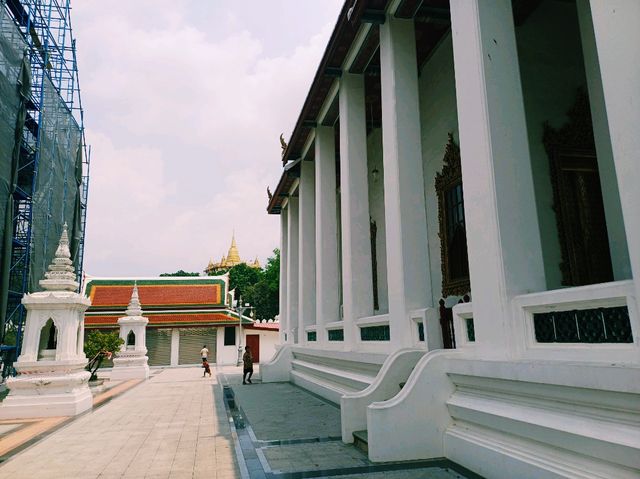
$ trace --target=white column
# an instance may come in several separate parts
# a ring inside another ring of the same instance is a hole
[[[635,283],[636,298],[640,298],[640,190],[639,186],[640,136],[638,129],[640,121],[640,3],[636,0],[591,0],[591,9],[594,32],[611,143],[623,215],[632,273]]]
[[[298,343],[306,343],[306,327],[315,324],[316,320],[315,275],[316,275],[315,252],[315,180],[314,163],[310,161],[301,161],[301,168],[299,194],[299,258],[299,287],[298,291],[299,301]]]
[[[171,366],[177,366],[179,363],[179,340],[180,336],[178,328],[173,328],[171,334],[171,349],[170,362]]]
[[[457,101],[471,286],[477,346],[487,355],[505,356],[515,344],[512,332],[510,300],[514,295],[544,290],[545,285],[539,228],[537,219],[532,174],[512,12],[511,0],[450,0]]]
[[[290,196],[287,207],[288,213],[288,234],[287,245],[288,249],[287,268],[287,310],[286,314],[287,318],[289,342],[293,343],[297,342],[297,335],[298,322],[299,294],[298,296],[299,255],[299,243],[298,239],[299,235],[299,220],[298,197]]]
[[[282,208],[280,215],[281,232],[280,243],[280,266],[279,289],[279,335],[281,344],[285,343],[285,333],[289,337],[287,310],[287,286],[288,282],[287,273],[288,245],[287,247],[288,235],[288,209]]]
[[[57,361],[64,360],[75,359],[77,352],[77,324],[74,317],[73,311],[70,312],[64,311],[62,317],[58,317],[58,330],[56,351],[56,355],[55,357]]]
[[[624,222],[616,174],[606,109],[604,98],[600,68],[594,34],[589,0],[580,0],[576,3],[578,14],[589,97],[600,180],[613,270],[615,280],[631,279],[632,275],[626,238]]]
[[[322,327],[324,323],[339,321],[339,292],[340,284],[339,275],[336,189],[335,140],[333,127],[318,126],[315,132],[315,173],[316,201],[315,206],[316,218],[316,308],[317,340],[319,344],[327,341],[327,331]]]
[[[350,349],[354,347],[357,340],[356,336],[358,329],[355,323],[356,319],[373,315],[373,296],[368,191],[366,127],[365,121],[364,82],[363,76],[344,73],[341,78],[339,96],[340,141],[341,209],[342,231],[342,267],[344,332],[345,348]]]
[[[389,304],[390,338],[392,349],[411,346],[412,340],[411,329],[415,326],[409,318],[410,311],[431,305],[432,300],[428,248],[422,155],[421,149],[419,99],[415,33],[413,20],[397,19],[390,15],[380,29],[380,48],[385,215],[386,229],[387,273]]]

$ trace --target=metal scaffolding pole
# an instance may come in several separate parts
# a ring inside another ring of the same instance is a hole
[[[75,253],[78,281],[82,280],[90,156],[90,150],[86,145],[83,113],[78,76],[76,45],[72,30],[70,0],[0,0],[0,39],[15,50],[16,55],[26,55],[31,72],[31,91],[27,103],[18,170],[18,182],[13,195],[13,211],[6,211],[6,215],[12,215],[11,250],[6,256],[9,260],[9,282],[0,286],[0,294],[4,295],[6,308],[0,307],[0,344],[15,346],[14,352],[20,350],[25,311],[20,301],[24,294],[38,288],[37,284],[51,258],[63,224],[78,225],[73,235],[76,240]]]

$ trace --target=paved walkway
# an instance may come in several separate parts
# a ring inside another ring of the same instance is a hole
[[[370,462],[365,454],[351,445],[344,445],[340,439],[340,416],[338,407],[288,383],[260,384],[257,370],[254,384],[242,386],[238,367],[216,368],[213,378],[202,378],[202,368],[179,368],[156,371],[152,378],[112,399],[107,403],[67,423],[38,442],[0,464],[0,477],[22,478],[43,477],[48,479],[141,478],[276,479],[320,478],[327,477],[349,479],[464,479],[473,476],[447,461],[430,461],[376,464]]]
[[[240,477],[234,453],[234,443],[222,400],[214,401],[213,389],[218,387],[215,379],[203,379],[201,368],[165,369],[148,381],[134,388],[101,407],[76,419],[67,426],[53,433],[0,466],[0,476],[18,479],[34,477],[59,478],[188,478],[227,479]]]
[[[352,445],[341,442],[340,412],[338,407],[289,383],[278,383],[242,385],[240,374],[221,374],[221,381],[226,387],[225,400],[229,414],[233,417],[239,443],[240,465],[243,478],[254,479],[340,478],[347,479],[464,479],[476,476],[445,460],[390,463],[379,464],[369,461],[367,455]]]

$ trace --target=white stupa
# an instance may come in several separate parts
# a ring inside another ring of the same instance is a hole
[[[149,370],[146,343],[146,326],[148,323],[148,319],[142,316],[143,313],[139,299],[137,284],[134,285],[129,305],[126,311],[126,316],[119,318],[118,323],[120,326],[120,336],[124,341],[122,348],[116,355],[113,361],[114,365],[111,375],[111,381],[124,380],[137,378],[144,379],[149,378]]]
[[[88,386],[90,373],[84,370],[87,360],[83,350],[84,341],[84,313],[91,303],[89,298],[76,292],[79,287],[70,253],[66,223],[55,255],[46,275],[39,283],[45,291],[27,294],[21,300],[27,311],[21,353],[14,365],[18,375],[6,380],[10,392],[0,406],[0,419],[15,418],[27,418],[77,415],[92,407],[92,395]]]

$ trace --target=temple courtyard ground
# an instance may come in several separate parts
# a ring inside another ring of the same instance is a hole
[[[260,384],[257,374],[253,385],[242,385],[239,369],[234,367],[215,368],[213,378],[202,378],[202,368],[179,368],[156,370],[148,381],[123,383],[96,397],[93,410],[76,418],[54,418],[37,421],[0,422],[0,476],[16,478],[191,478],[292,479],[312,477],[398,479],[462,479],[476,476],[447,461],[430,461],[376,464],[370,462],[361,450],[341,442],[339,408],[289,383]]]

